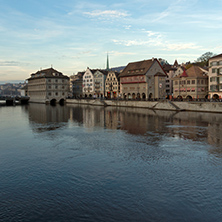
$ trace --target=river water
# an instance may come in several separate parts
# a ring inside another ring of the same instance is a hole
[[[78,105],[54,106],[35,104],[31,104],[27,106],[0,107],[0,221],[135,221],[222,221],[222,114],[185,112],[155,111],[145,109],[83,106]]]

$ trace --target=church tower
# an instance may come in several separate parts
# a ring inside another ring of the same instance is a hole
[[[106,70],[109,71],[110,70],[109,65],[109,57],[107,52],[107,61]]]

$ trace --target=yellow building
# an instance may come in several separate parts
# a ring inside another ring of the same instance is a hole
[[[173,96],[176,100],[176,98],[181,99],[207,99],[208,95],[208,71],[198,66],[193,65],[193,66],[188,69],[183,71],[183,73],[173,78]]]

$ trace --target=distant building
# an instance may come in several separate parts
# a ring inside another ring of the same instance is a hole
[[[146,99],[165,98],[166,94],[166,79],[167,75],[160,64],[158,60],[153,58],[153,59],[136,62],[129,63],[122,72],[119,76],[120,78],[120,91],[123,97],[123,98],[134,99]]]
[[[164,66],[163,64],[163,68],[167,75],[166,80],[166,96],[169,97],[173,95],[173,79],[172,79],[174,76],[177,69],[177,68],[171,65],[167,64],[165,64]]]
[[[203,99],[208,97],[208,71],[198,66],[193,65],[193,66],[186,70],[184,69],[183,73],[173,78],[173,87],[174,85],[173,92],[173,96],[174,98],[185,99]]]
[[[221,99],[222,97],[222,54],[220,54],[218,55],[213,57],[209,59],[209,94],[210,98],[217,99]]]
[[[28,95],[30,98],[29,102],[46,103],[50,103],[54,104],[59,102],[62,103],[65,101],[69,91],[69,77],[64,75],[56,70],[52,68],[48,68],[37,72],[30,75],[32,76],[28,79]]]
[[[85,72],[79,72],[75,75],[70,77],[71,89],[72,94],[71,97],[78,98],[82,97],[83,76]]]

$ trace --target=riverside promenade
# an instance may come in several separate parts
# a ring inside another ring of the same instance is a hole
[[[126,107],[128,107],[143,108],[156,110],[160,110],[181,111],[188,111],[203,112],[222,113],[222,102],[210,102],[188,101],[172,101],[168,100],[154,101],[148,101],[126,100],[112,100],[90,99],[67,99],[66,102],[68,104],[81,104],[85,105],[104,106]]]

